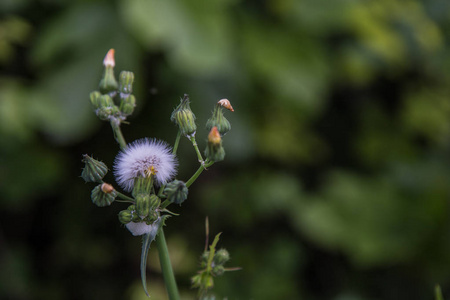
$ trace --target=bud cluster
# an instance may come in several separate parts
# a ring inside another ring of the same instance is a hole
[[[222,138],[231,128],[230,122],[225,118],[223,108],[234,111],[228,99],[222,99],[218,101],[205,127],[209,131],[205,153],[207,160],[203,159],[195,138],[197,129],[196,118],[190,107],[190,99],[186,93],[172,113],[170,118],[178,127],[179,131],[173,148],[163,141],[152,138],[143,138],[127,144],[119,126],[136,108],[136,100],[133,94],[134,72],[121,71],[117,81],[114,72],[115,63],[114,49],[110,49],[103,60],[104,71],[97,90],[90,93],[89,97],[96,114],[101,120],[109,121],[121,150],[116,158],[112,169],[118,186],[132,195],[124,195],[104,180],[108,170],[106,164],[87,155],[83,155],[82,161],[84,165],[81,176],[87,182],[91,182],[96,184],[91,193],[91,200],[96,206],[103,207],[108,206],[115,202],[129,203],[127,208],[119,212],[118,219],[134,236],[143,236],[141,259],[141,276],[144,289],[148,296],[145,273],[148,252],[150,245],[170,215],[176,215],[165,208],[171,204],[182,204],[188,197],[188,188],[204,170],[215,162],[222,161],[226,155],[222,143]],[[213,287],[213,278],[233,269],[225,268],[224,264],[230,259],[229,253],[224,249],[215,250],[220,234],[218,234],[209,249],[203,253],[201,260],[202,271],[192,278],[193,287],[199,287],[201,291],[206,291]],[[176,179],[178,164],[176,153],[182,134],[191,141],[201,165],[186,183]],[[158,244],[164,243],[164,236],[160,233]],[[167,272],[169,266],[162,269]],[[168,249],[161,248],[165,253]]]
[[[219,239],[220,233],[215,237],[213,242],[209,247],[209,251],[205,249],[201,256],[200,261],[200,265],[201,269],[196,275],[191,278],[192,288],[199,288],[199,298],[205,297],[207,293],[214,285],[214,277],[221,276],[227,271],[233,271],[241,269],[239,268],[225,268],[225,264],[230,260],[229,252],[225,249],[216,250],[216,246]]]
[[[90,100],[95,110],[96,114],[101,120],[108,121],[114,121],[117,123],[123,122],[126,118],[128,116],[132,114],[136,105],[136,100],[134,95],[132,95],[134,76],[133,72],[126,71],[122,71],[119,76],[119,82],[115,79],[114,70],[115,63],[114,56],[114,49],[110,49],[107,54],[103,62],[104,66],[104,71],[103,76],[99,84],[99,91],[93,91],[90,95]],[[117,95],[119,95],[119,99],[115,99]]]
[[[209,132],[208,139],[208,143],[205,152],[206,157],[211,161],[217,162],[223,160],[225,156],[225,151],[222,145],[222,138],[231,128],[230,122],[226,119],[223,113],[223,107],[233,112],[234,110],[229,100],[225,99],[219,100],[214,108],[211,118],[206,122],[206,127]]]

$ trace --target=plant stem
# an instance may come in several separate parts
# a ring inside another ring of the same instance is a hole
[[[178,148],[178,147],[181,136],[181,131],[179,130],[175,141],[172,153],[173,153],[175,156]],[[160,188],[158,193],[158,197],[160,197],[162,196],[166,185],[164,183]]]
[[[127,200],[121,199],[115,199],[114,202],[118,202],[127,203],[136,204],[134,203],[136,202]]]
[[[186,183],[186,187],[188,187],[194,183],[192,182],[196,182],[195,181],[203,171],[204,170],[213,164],[215,162],[206,160],[198,169]]]
[[[122,150],[126,148],[126,143],[120,128],[120,121],[116,120],[118,119],[112,118],[114,119],[111,119],[110,123],[114,133],[114,136],[119,145]]]
[[[124,199],[125,200],[132,201],[130,202],[135,203],[135,200],[132,198],[121,193],[116,190],[117,196],[118,196]]]
[[[167,246],[162,226],[161,226],[160,230],[156,238],[156,243],[159,255],[160,263],[166,287],[170,300],[179,300],[178,290],[174,275],[171,264]]]
[[[204,162],[204,161],[201,154],[196,141],[195,136],[194,134],[189,137],[189,138],[193,145],[197,155],[199,161],[203,166]]]
[[[175,156],[178,148],[178,147],[181,136],[181,131],[179,130],[177,134],[177,135],[174,145],[173,149],[173,153]]]

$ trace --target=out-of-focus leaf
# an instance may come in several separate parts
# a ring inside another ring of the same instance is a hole
[[[202,1],[198,0],[186,2],[181,2],[172,0],[164,1],[127,0],[121,2],[121,10],[123,19],[130,29],[148,48],[166,51],[173,68],[179,69],[188,74],[206,76],[219,72],[225,72],[230,69],[231,55],[231,21],[226,11],[229,5],[226,1]]]
[[[313,114],[322,108],[325,100],[327,79],[329,71],[326,57],[321,46],[309,36],[299,33],[283,34],[283,28],[273,26],[249,18],[244,24],[242,34],[242,50],[245,63],[250,69],[251,74],[266,86],[270,87],[276,97],[275,101],[279,103],[291,103]]]

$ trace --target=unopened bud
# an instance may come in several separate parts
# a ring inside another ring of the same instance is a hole
[[[115,51],[114,49],[110,49],[107,53],[103,61],[103,65],[106,67],[114,67],[115,65],[115,59],[114,57]]]
[[[232,106],[231,105],[230,101],[227,99],[222,99],[218,101],[218,104],[227,109],[233,112],[234,112],[234,110]]]
[[[132,221],[135,222],[140,222],[141,220],[141,219],[137,213],[136,210],[136,206],[134,205],[130,205],[127,209],[132,215],[133,216]]]
[[[188,189],[183,181],[175,180],[166,185],[166,186],[164,190],[164,194],[168,197],[166,198],[173,203],[179,204],[179,205],[187,199],[188,193]]]
[[[217,265],[212,268],[212,273],[214,276],[218,276],[222,275],[225,271],[225,270],[224,266],[220,265]]]
[[[92,202],[96,205],[100,207],[109,206],[114,201],[117,196],[117,192],[114,190],[108,193],[103,192],[102,188],[102,184],[97,186],[92,190],[91,195]]]
[[[207,121],[206,126],[207,130],[209,131],[215,126],[218,130],[221,135],[225,135],[231,128],[231,124],[230,123],[225,117],[223,113],[222,106],[225,107],[223,104],[225,100],[229,102],[228,100],[222,98],[214,108],[211,118]],[[233,111],[231,105],[230,103],[231,110]]]
[[[132,114],[135,108],[136,104],[135,96],[133,95],[129,95],[121,99],[120,106],[120,110],[123,114],[127,116]]]
[[[229,252],[227,250],[222,248],[223,249],[219,249],[215,254],[213,260],[216,265],[222,265],[227,262],[230,258]]]
[[[115,190],[113,186],[112,185],[107,183],[103,183],[101,186],[101,190],[105,193],[107,194],[111,193]]]
[[[101,93],[99,91],[95,91],[90,93],[90,101],[92,105],[96,108],[98,108],[100,107],[100,103],[99,98],[101,97]]]
[[[105,57],[103,63],[105,67],[105,69],[103,77],[101,81],[100,80],[99,88],[101,93],[106,94],[113,92],[115,92],[118,88],[118,84],[115,78],[114,73],[115,60],[114,59],[114,49],[110,49]]]
[[[125,94],[131,94],[133,89],[132,87],[134,79],[134,73],[129,71],[122,71],[119,76],[119,92]]]
[[[220,134],[218,131],[217,127],[213,127],[210,132],[208,136],[208,143],[205,152],[206,157],[210,160],[216,162],[221,161],[224,159],[225,155],[225,151],[223,147],[222,146],[222,142]]]
[[[189,103],[189,95],[185,94],[180,103],[175,109],[172,113],[171,117],[171,121],[177,124],[182,134],[186,136],[190,135],[195,134],[197,128],[195,121],[195,116],[190,107]]]
[[[159,197],[151,193],[149,201],[151,211],[154,211],[160,206],[161,202],[161,201]]]
[[[108,95],[102,95],[97,98],[98,100],[98,107],[102,108],[104,107],[111,108],[109,107],[114,107],[114,102],[112,98]]]
[[[128,210],[123,210],[119,212],[118,216],[119,220],[122,224],[126,224],[130,223],[133,219],[133,213],[131,212],[127,209]]]
[[[83,157],[82,162],[86,163],[85,164],[85,168],[84,166],[81,176],[86,182],[101,182],[108,170],[107,166],[102,162],[94,159],[85,154]]]
[[[135,197],[136,203],[136,211],[138,215],[144,217],[148,215],[150,211],[151,208],[149,200],[151,200],[150,199],[149,195],[143,194],[139,194]]]

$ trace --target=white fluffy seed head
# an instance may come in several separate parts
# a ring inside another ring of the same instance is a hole
[[[130,144],[117,155],[114,164],[114,173],[117,182],[124,190],[131,192],[133,188],[135,178],[140,176],[144,177],[149,175],[150,173],[154,174],[156,184],[160,185],[165,184],[173,178],[176,174],[176,169],[178,164],[176,158],[172,153],[172,151],[168,144],[162,141],[154,139],[145,138],[137,140]]]

